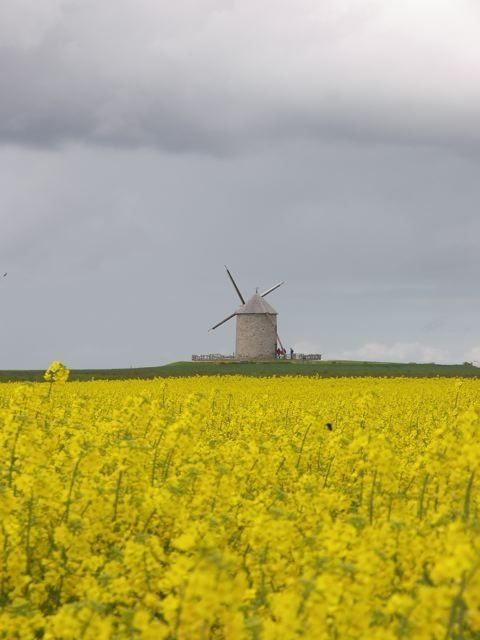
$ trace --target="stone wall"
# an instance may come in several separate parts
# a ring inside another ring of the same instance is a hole
[[[237,325],[236,334],[236,342],[235,357],[241,359],[271,359],[275,358],[276,342],[276,315],[264,314],[238,314],[236,318]]]

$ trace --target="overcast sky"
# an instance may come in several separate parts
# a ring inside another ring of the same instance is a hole
[[[324,353],[324,357],[443,362],[480,361],[480,4],[472,0],[92,0],[0,0],[0,277],[1,326],[0,368],[44,368],[55,358],[72,367],[148,366],[191,357],[192,353],[233,352],[234,320],[209,334],[207,328],[235,310],[239,302],[222,266],[229,265],[245,297],[282,279],[287,283],[268,298],[279,314],[279,335],[287,347]]]

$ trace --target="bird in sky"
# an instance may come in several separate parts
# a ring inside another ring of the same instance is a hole
[[[3,277],[6,277],[8,273],[9,272],[5,272],[3,275]]]

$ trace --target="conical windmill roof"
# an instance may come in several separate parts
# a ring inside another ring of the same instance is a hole
[[[239,314],[267,314],[278,315],[274,308],[263,298],[257,293],[256,293],[243,305],[234,313]]]

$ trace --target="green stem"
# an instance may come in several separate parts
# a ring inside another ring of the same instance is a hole
[[[8,546],[9,536],[2,525],[4,540],[2,558],[2,577],[0,587],[0,607],[7,601],[8,560]]]
[[[424,477],[420,494],[417,515],[419,519],[423,519],[424,515],[425,515],[424,502],[426,492],[430,477],[427,473]]]
[[[371,525],[373,523],[374,503],[374,495],[376,483],[377,475],[377,470],[375,470],[374,475],[372,481],[371,492],[370,492],[368,509],[369,511],[369,521]]]
[[[158,449],[159,441],[155,446],[153,459],[152,464],[152,468],[150,482],[150,483],[153,488],[155,481],[156,471],[158,455]]]
[[[115,495],[114,506],[114,510],[112,520],[114,522],[116,521],[118,508],[120,491],[121,484],[123,472],[121,471],[120,470],[118,477],[116,485]]]
[[[9,469],[7,477],[7,483],[9,488],[11,488],[13,481],[13,475],[14,467],[16,459],[16,448],[22,427],[22,423],[20,423],[17,428],[15,435],[10,457],[10,462]]]
[[[168,453],[165,461],[164,468],[163,477],[163,481],[167,481],[166,480],[168,476],[170,467],[174,452],[174,451],[173,447]]]
[[[462,578],[462,579],[458,593],[454,596],[451,607],[445,635],[443,640],[449,640],[453,637],[452,633],[457,622],[459,622],[463,617],[464,612],[465,604],[463,600],[463,593],[465,589],[466,585],[466,580],[465,575]],[[462,638],[463,636],[457,636]]]
[[[25,550],[26,554],[26,561],[25,572],[27,575],[31,575],[31,548],[30,544],[31,534],[31,530],[33,522],[33,495],[32,493],[30,499],[27,504],[28,506],[28,512],[26,532]]]
[[[311,428],[310,424],[305,431],[302,441],[297,461],[296,466],[297,470],[299,467],[300,463],[303,452],[304,447],[306,440],[306,439]]]
[[[73,489],[77,474],[80,462],[83,456],[82,452],[78,457],[73,470],[70,482],[69,488],[64,515],[63,516],[63,520],[68,523]]]
[[[157,511],[157,510],[158,509],[154,508],[146,520],[143,528],[143,532],[145,533],[150,523]]]
[[[464,502],[463,521],[468,522],[470,514],[470,503],[472,488],[474,480],[475,475],[475,471],[472,471],[469,478],[467,485]]]
[[[391,514],[393,505],[394,498],[393,494],[390,494],[389,498],[388,511],[387,517],[387,521],[390,522],[391,518]]]
[[[327,486],[328,481],[330,473],[333,463],[335,456],[331,456],[333,457],[329,460],[328,465],[324,479],[323,488],[326,488]]]

